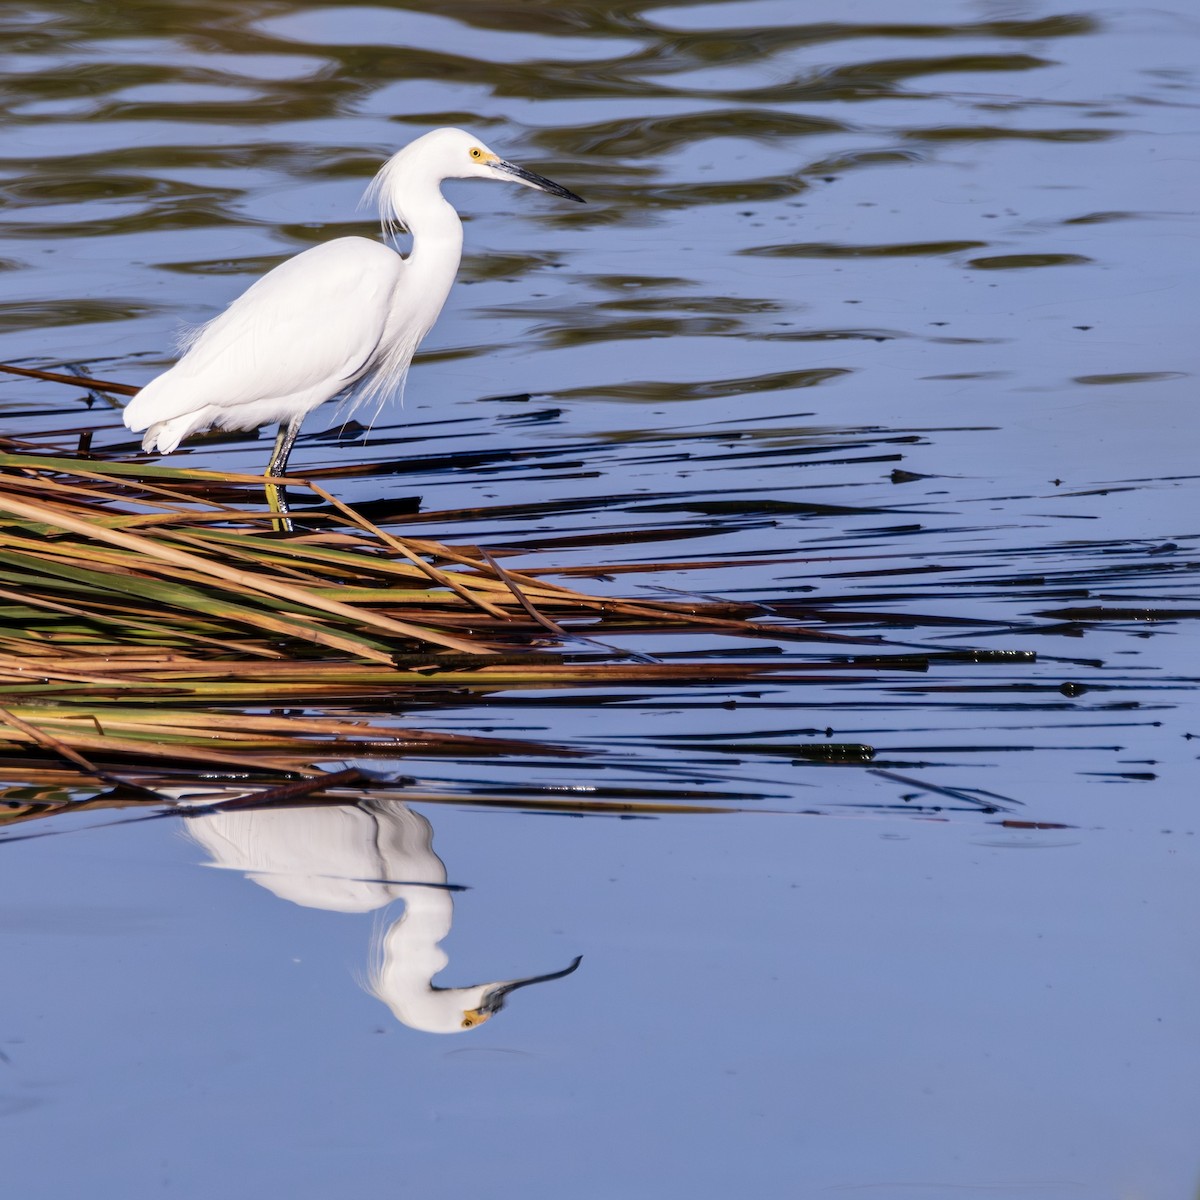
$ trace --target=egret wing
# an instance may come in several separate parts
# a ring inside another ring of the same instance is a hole
[[[310,408],[337,394],[367,371],[380,347],[394,293],[404,269],[403,258],[382,245],[362,238],[343,238],[314,247],[277,266],[230,304],[224,312],[200,330],[180,362],[150,383],[127,406],[126,423],[135,428],[181,416],[207,404],[223,410],[294,396]]]

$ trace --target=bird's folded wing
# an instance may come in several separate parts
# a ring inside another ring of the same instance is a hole
[[[267,400],[304,397],[310,408],[333,396],[361,376],[372,362],[384,333],[391,300],[405,265],[397,253],[365,238],[342,238],[313,248],[275,267],[200,331],[181,360],[170,370],[152,381],[127,405],[126,422],[132,429],[176,417],[208,404],[227,409]]]

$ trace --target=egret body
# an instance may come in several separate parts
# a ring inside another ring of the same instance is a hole
[[[433,849],[433,830],[426,818],[397,802],[365,800],[355,805],[288,808],[276,805],[257,809],[234,809],[194,815],[187,821],[187,832],[210,853],[213,866],[246,873],[246,877],[285,900],[308,907],[348,913],[378,912],[398,900],[405,905],[402,916],[377,929],[367,987],[408,1027],[432,1033],[459,1033],[479,1026],[500,1010],[514,990],[570,976],[582,961],[576,957],[567,967],[547,974],[455,987],[439,986],[432,981],[449,963],[440,943],[450,934],[453,917],[453,894],[444,865]]]
[[[124,409],[124,422],[133,432],[145,431],[143,449],[169,454],[189,435],[207,429],[250,430],[277,422],[280,427],[267,475],[281,477],[306,414],[333,397],[353,392],[354,407],[369,399],[382,399],[401,386],[414,353],[440,314],[460,264],[463,234],[457,211],[441,194],[440,184],[449,177],[509,180],[582,203],[581,198],[564,187],[506,161],[464,130],[445,128],[429,132],[398,151],[379,171],[367,193],[378,205],[385,233],[401,228],[412,233],[412,247],[407,256],[366,237],[343,237],[311,248],[273,268],[195,335],[180,361],[140,390]],[[279,488],[267,488],[273,507],[286,513],[286,502]]]

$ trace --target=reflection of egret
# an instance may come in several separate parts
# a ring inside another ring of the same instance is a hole
[[[343,912],[368,912],[402,899],[405,913],[380,933],[367,987],[407,1026],[429,1032],[456,1033],[482,1023],[501,1008],[509,994],[520,987],[565,977],[578,967],[578,957],[564,970],[542,975],[455,988],[434,987],[432,980],[449,962],[439,944],[452,928],[453,903],[444,865],[432,849],[432,828],[425,818],[397,802],[364,801],[356,806],[240,809],[199,814],[188,820],[187,830],[209,853],[215,866],[240,871],[281,898],[305,906]]]
[[[415,350],[436,321],[458,271],[463,237],[459,215],[439,191],[442,182],[453,177],[510,180],[572,200],[582,199],[561,186],[503,160],[472,135],[458,129],[439,129],[420,137],[396,153],[377,174],[369,193],[378,201],[385,228],[401,226],[413,233],[412,252],[405,258],[371,238],[343,237],[311,248],[275,267],[198,333],[180,361],[141,390],[125,407],[124,422],[133,431],[145,430],[144,449],[170,453],[190,434],[212,427],[243,431],[278,422],[279,432],[267,475],[285,475],[288,458],[305,416],[321,404],[356,387],[356,404],[369,397],[381,399],[401,386]],[[277,489],[268,489],[273,505],[287,510]]]

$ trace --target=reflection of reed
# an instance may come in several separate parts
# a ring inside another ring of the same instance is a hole
[[[513,989],[560,978],[576,970],[578,957],[566,969],[545,975],[452,988],[436,987],[431,981],[449,962],[439,943],[449,934],[453,917],[453,900],[444,865],[432,849],[433,830],[427,820],[401,803],[369,800],[350,806],[233,810],[198,815],[188,822],[189,833],[210,853],[213,866],[239,871],[280,898],[304,906],[342,912],[369,912],[401,899],[404,915],[382,930],[376,940],[367,989],[385,1003],[403,1024],[426,1032],[455,1033],[477,1026],[499,1010]]]

